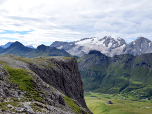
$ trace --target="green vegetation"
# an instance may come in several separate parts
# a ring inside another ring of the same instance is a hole
[[[136,100],[132,99],[132,96],[129,96],[127,97],[131,99],[126,99],[125,97],[120,94],[116,95],[115,93],[115,95],[109,94],[103,94],[97,93],[85,92],[85,100],[88,107],[94,114],[151,114],[152,110],[152,101],[150,100],[144,100],[134,101]],[[108,101],[110,100],[115,104],[107,104],[107,100]]]
[[[42,104],[35,103],[31,103],[31,105],[30,105],[32,108],[34,112],[39,111],[44,113],[45,112],[41,109],[44,108]]]
[[[54,65],[53,65],[52,61],[48,60],[52,57],[41,57],[31,58],[17,57],[15,55],[15,59],[18,60],[28,63],[35,63],[43,66],[44,67],[51,68],[52,69]],[[67,57],[67,58],[71,58],[69,57]],[[44,63],[45,63],[45,64],[44,65]],[[32,71],[31,70],[31,72],[32,72]],[[65,57],[65,58],[66,58],[66,57]]]
[[[10,105],[14,107],[20,106],[18,99],[14,98],[10,98],[12,99],[8,102],[4,102],[1,98],[0,101],[0,110],[1,108],[2,112],[8,110],[10,110],[12,108],[7,105]],[[22,106],[21,105],[21,107],[22,107]]]
[[[76,104],[76,101],[72,99],[65,96],[61,96],[64,98],[65,102],[69,107],[73,109],[76,114],[81,114],[79,113],[87,114],[87,112],[86,112]]]
[[[78,57],[77,62],[81,62],[79,61],[83,60],[83,58],[79,58]]]
[[[18,84],[19,85],[19,89],[24,90],[22,91],[27,91],[27,92],[32,90],[32,83],[33,85],[32,81],[32,77],[27,73],[28,72],[22,69],[9,67],[8,65],[5,65],[4,68],[5,69],[8,71],[11,76],[12,77],[8,80]]]
[[[0,58],[5,61],[6,61],[6,63],[0,61],[0,65],[4,68],[0,70],[4,73],[4,74],[0,80],[4,81],[4,87],[6,82],[8,88],[6,91],[4,90],[5,96],[5,93],[7,97],[0,98],[0,110],[1,112],[1,108],[4,113],[9,111],[13,113],[22,113],[24,108],[26,109],[26,105],[30,105],[33,110],[37,113],[37,111],[45,113],[50,110],[49,105],[58,108],[55,112],[59,112],[63,110],[67,110],[69,109],[64,109],[64,107],[62,104],[58,104],[58,103],[60,99],[57,98],[59,94],[55,94],[51,92],[60,93],[61,95],[61,92],[57,90],[57,89],[50,85],[45,83],[45,81],[49,78],[45,78],[43,82],[38,76],[38,72],[36,75],[35,71],[36,72],[35,70],[31,71],[32,68],[38,70],[42,68],[43,72],[45,68],[47,72],[47,73],[43,73],[47,75],[48,72],[49,72],[48,68],[59,67],[58,61],[62,60],[62,64],[65,61],[70,61],[68,60],[72,58],[70,57],[56,57],[58,58],[53,57],[53,61],[51,57],[42,58],[44,57],[31,58],[17,57],[13,55],[8,55]],[[77,114],[82,113],[82,114],[86,114],[87,113],[83,108],[78,105],[76,101],[70,98],[64,96],[65,101],[71,110],[70,111],[73,109]],[[18,98],[10,98],[10,96],[16,97]],[[30,67],[26,65],[31,65],[31,67]],[[57,72],[53,72],[54,74]],[[56,60],[57,62],[54,61]],[[24,66],[19,66],[22,65]],[[19,109],[22,108],[21,110]]]
[[[64,57],[64,59],[68,60],[72,58],[70,57]]]
[[[19,89],[27,93],[25,94],[27,98],[33,98],[35,100],[43,103],[44,102],[40,96],[39,97],[39,93],[40,93],[42,92],[37,89],[36,91],[36,84],[33,80],[32,78],[27,71],[22,69],[16,68],[11,67],[7,65],[6,66],[5,64],[4,69],[7,70],[11,77],[8,77],[8,81],[10,82],[14,82],[14,83],[18,84]]]
[[[148,54],[137,56],[136,57],[128,54],[121,55],[117,55],[111,58],[101,54],[88,54],[83,57],[79,58],[78,64],[79,66],[79,70],[82,77],[82,79],[84,86],[84,90],[87,91],[97,92],[102,93],[115,94],[122,93],[126,93],[130,95],[133,95],[133,97],[138,96],[135,98],[139,99],[143,99],[146,98],[151,99],[152,97],[152,72],[151,68],[152,62],[152,54]],[[131,92],[135,90],[136,95]]]

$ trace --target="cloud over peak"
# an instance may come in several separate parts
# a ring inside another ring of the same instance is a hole
[[[126,0],[128,1],[120,0],[115,1],[113,0],[31,0],[0,0],[0,39],[4,41],[8,41],[16,39],[16,40],[24,42],[27,44],[30,42],[40,44],[36,42],[52,42],[57,40],[68,41],[72,41],[80,39],[80,38],[96,36],[96,37],[109,36],[116,35],[114,36],[119,36],[123,38],[128,41],[131,41],[132,38],[136,38],[140,36],[143,36],[152,40],[152,14],[151,16],[152,8],[152,1],[148,0]],[[21,32],[7,33],[4,31],[19,31]],[[25,31],[30,31],[26,34],[20,34]]]

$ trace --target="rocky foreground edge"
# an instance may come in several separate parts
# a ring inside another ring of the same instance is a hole
[[[0,113],[5,114],[12,114],[12,113],[16,114],[20,113],[41,114],[48,114],[52,113],[57,114],[92,114],[87,107],[84,99],[83,90],[83,85],[80,74],[78,70],[78,66],[75,58],[71,57],[48,57],[44,58],[40,57],[34,58],[29,59],[29,58],[18,57],[13,55],[9,55],[0,57]]]

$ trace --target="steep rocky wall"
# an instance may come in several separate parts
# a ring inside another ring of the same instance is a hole
[[[45,58],[48,64],[44,63],[40,63],[42,64],[40,65],[44,67],[39,67],[39,64],[35,63],[29,63],[29,68],[33,71],[38,75],[39,75],[42,80],[56,88],[68,96],[78,101],[78,103],[84,107],[86,107],[85,100],[84,102],[83,89],[83,83],[82,83],[80,74],[78,70],[78,66],[76,61],[75,58],[69,58],[63,57],[65,58],[57,57],[59,58],[55,57],[57,58]],[[46,67],[49,65],[51,65],[50,67]]]

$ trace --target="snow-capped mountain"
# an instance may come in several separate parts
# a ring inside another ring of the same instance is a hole
[[[80,40],[72,42],[64,42],[56,41],[51,44],[51,47],[55,47],[59,49],[63,49],[67,51],[69,53],[73,55],[79,56],[83,56],[84,54],[88,54],[90,50],[97,50],[106,55],[111,57],[115,55],[125,54],[128,53],[136,56],[137,55],[148,53],[152,53],[152,42],[149,40],[143,37],[139,37],[134,41],[128,44],[126,43],[124,39],[118,37],[106,36],[102,38],[91,37],[93,38],[84,38]]]
[[[138,55],[146,53],[152,53],[152,42],[149,40],[143,37],[139,37],[134,41],[125,46],[125,48],[124,48],[122,53],[127,53],[135,55],[135,56]]]
[[[121,54],[123,50],[123,48],[127,45],[124,39],[117,37],[106,36],[102,38],[95,38],[97,37],[89,38],[85,38],[77,41],[71,42],[61,42],[57,41],[51,44],[51,47],[55,47],[59,49],[63,49],[67,51],[69,53],[73,55],[79,56],[83,56],[85,54],[89,53],[90,50],[97,50],[101,52],[102,53],[103,53],[108,56],[112,56],[117,54]]]

